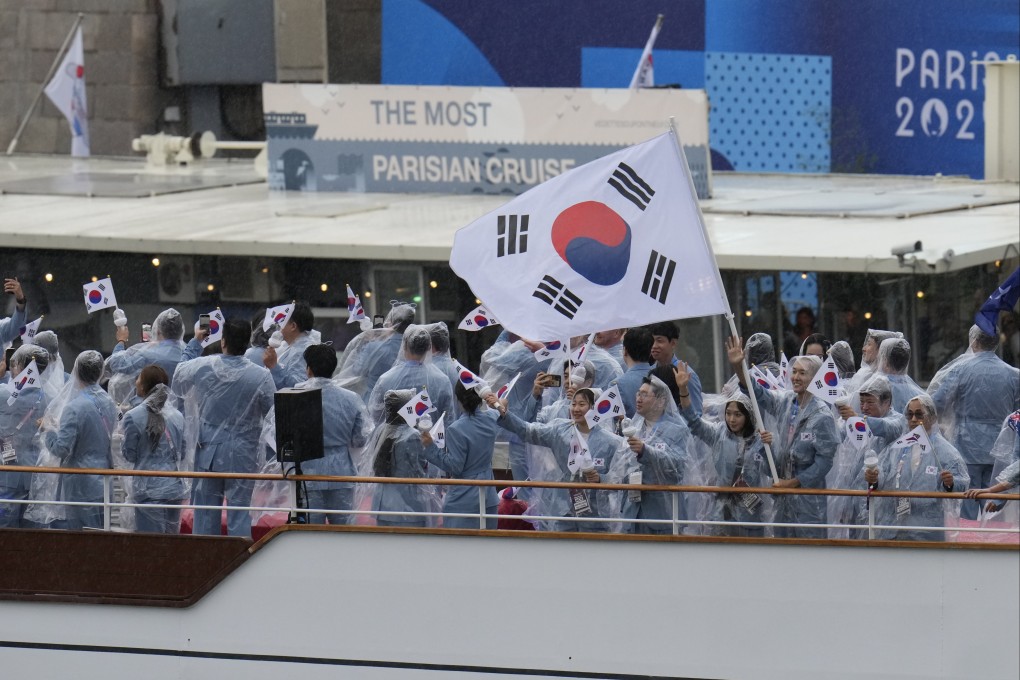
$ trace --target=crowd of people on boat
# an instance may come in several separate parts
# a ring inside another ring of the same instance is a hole
[[[381,326],[362,330],[341,353],[319,339],[311,307],[298,301],[283,325],[265,327],[263,319],[225,318],[218,342],[208,342],[209,328],[197,325],[185,344],[185,320],[176,309],[166,309],[152,322],[152,340],[131,344],[127,326],[120,326],[110,356],[83,350],[66,373],[55,332],[42,331],[12,351],[0,391],[0,440],[4,466],[244,473],[293,471],[277,462],[274,397],[281,388],[321,389],[324,456],[301,464],[304,475],[422,479],[418,485],[312,480],[300,484],[312,522],[409,527],[479,528],[478,512],[485,507],[487,528],[671,534],[677,517],[682,534],[944,541],[944,528],[1004,511],[1005,503],[978,499],[978,494],[1008,491],[1020,483],[1020,372],[997,356],[999,338],[972,326],[967,351],[941,368],[923,389],[907,375],[912,347],[901,332],[869,329],[857,365],[849,342],[810,333],[788,361],[766,333],[726,340],[725,351],[734,373],[718,393],[705,393],[695,367],[676,354],[680,331],[673,321],[601,332],[560,342],[538,342],[503,331],[475,368],[452,358],[447,324],[416,325],[414,304],[394,302]],[[220,535],[224,500],[228,534],[248,537],[261,509],[290,506],[291,482],[215,477],[185,478],[170,476],[120,476],[128,505],[118,509],[118,525],[138,531],[172,533],[182,531],[182,505],[202,506],[186,514],[192,533]],[[110,488],[100,476],[0,470],[0,527],[103,528]],[[491,481],[496,443],[504,441],[513,480],[577,483],[588,488],[512,486],[500,490],[426,483],[439,477]],[[0,322],[0,342],[18,344],[28,304],[18,281],[7,279],[4,289],[15,296],[15,312]],[[760,493],[768,488],[923,492],[906,497]],[[835,366],[839,396],[824,400],[818,393],[823,366]],[[651,484],[725,488],[717,493],[642,490]],[[627,489],[600,490],[600,484],[625,484]],[[18,380],[34,362],[33,380]]]

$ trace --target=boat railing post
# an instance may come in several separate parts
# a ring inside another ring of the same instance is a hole
[[[672,531],[673,535],[679,535],[679,492],[671,492],[672,516]]]
[[[875,521],[875,506],[874,499],[869,496],[867,505],[868,513],[868,538],[870,540],[875,538],[875,531],[874,527]]]
[[[479,528],[483,530],[486,529],[486,508],[485,499],[487,487],[477,487],[479,502]]]
[[[108,475],[103,475],[103,497],[104,531],[110,531],[111,527],[111,510],[110,506],[111,498],[111,493],[112,477]]]

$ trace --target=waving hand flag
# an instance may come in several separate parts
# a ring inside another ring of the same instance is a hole
[[[114,292],[111,279],[105,278],[94,282],[87,283],[83,285],[84,297],[88,313],[111,307],[117,308],[117,301]]]
[[[594,461],[589,449],[587,438],[574,426],[567,466],[571,474],[575,473],[580,469],[587,469],[594,466]]]
[[[418,419],[434,409],[432,405],[426,389],[422,389],[400,409],[399,413],[408,425],[412,427],[416,426]]]
[[[37,333],[43,317],[40,318],[28,323],[20,329],[19,334],[24,344],[34,344],[34,338]]]
[[[625,407],[621,397],[619,388],[617,384],[613,383],[596,398],[596,403],[585,415],[586,422],[590,428],[594,427],[605,419],[611,419],[619,416],[621,417],[625,415]]]
[[[268,331],[274,324],[282,329],[289,321],[294,310],[295,304],[291,303],[269,308],[267,308],[263,324],[263,330]]]
[[[705,234],[689,171],[672,130],[643,143],[613,153],[544,182],[457,232],[450,260],[451,266],[505,326],[524,338],[558,338],[592,333],[607,328],[626,328],[659,321],[726,313],[729,307],[716,263]]]
[[[201,346],[204,348],[222,339],[223,329],[225,323],[225,319],[221,310],[217,308],[209,313],[210,320],[209,329],[209,333],[207,337],[201,341]]]
[[[484,386],[488,384],[485,380],[475,374],[454,358],[453,362],[457,371],[459,382],[467,389],[471,389]]]
[[[561,341],[557,340],[543,343],[543,347],[532,353],[537,361],[543,361],[547,359],[565,361],[570,357],[569,352],[567,348],[567,344]],[[554,369],[555,373],[560,369]]]
[[[832,404],[845,394],[834,360],[828,357],[823,363],[809,384],[807,390],[827,403]]]
[[[846,438],[857,451],[862,450],[870,444],[872,437],[872,433],[867,423],[866,419],[854,416],[846,420],[845,426]]]
[[[437,447],[441,449],[445,449],[445,412],[444,412],[429,431],[430,436]]]
[[[772,390],[776,390],[780,389],[778,378],[774,378],[769,371],[760,369],[757,365],[752,365],[749,370],[750,377],[765,389]]]
[[[347,323],[354,323],[366,318],[363,306],[359,296],[355,294],[350,285],[346,284],[347,300],[347,307],[349,315]]]
[[[499,325],[498,321],[483,305],[477,307],[464,318],[458,326],[458,330],[479,331],[492,325]]]
[[[915,444],[920,446],[923,453],[933,448],[923,426],[919,425],[915,429],[896,440],[891,446],[893,448],[901,448],[913,446]]]
[[[519,371],[508,383],[501,387],[499,389],[496,393],[497,399],[503,399],[507,397],[514,387],[516,383],[522,374]]]
[[[784,389],[792,389],[792,383],[790,377],[790,372],[789,361],[784,352],[782,352],[780,358],[780,376]]]
[[[24,370],[23,370],[16,376],[11,384],[11,388],[12,392],[7,402],[8,406],[13,405],[20,395],[22,390],[35,384],[39,379],[39,371],[35,359],[33,359]]]

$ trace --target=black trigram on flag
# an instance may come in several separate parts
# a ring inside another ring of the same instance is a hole
[[[612,186],[625,198],[629,200],[643,211],[649,204],[655,192],[630,166],[621,162],[607,181]]]
[[[500,215],[497,219],[497,258],[506,255],[521,254],[527,251],[529,215]]]
[[[546,302],[570,320],[574,317],[582,303],[580,298],[551,276],[546,275],[538,285],[532,296]]]
[[[650,255],[641,291],[647,295],[663,304],[665,304],[676,266],[676,262],[653,250]]]

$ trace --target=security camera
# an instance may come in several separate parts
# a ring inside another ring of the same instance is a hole
[[[911,254],[919,252],[922,250],[922,241],[918,240],[918,241],[894,247],[891,250],[891,254],[897,257],[902,261],[905,256]]]

